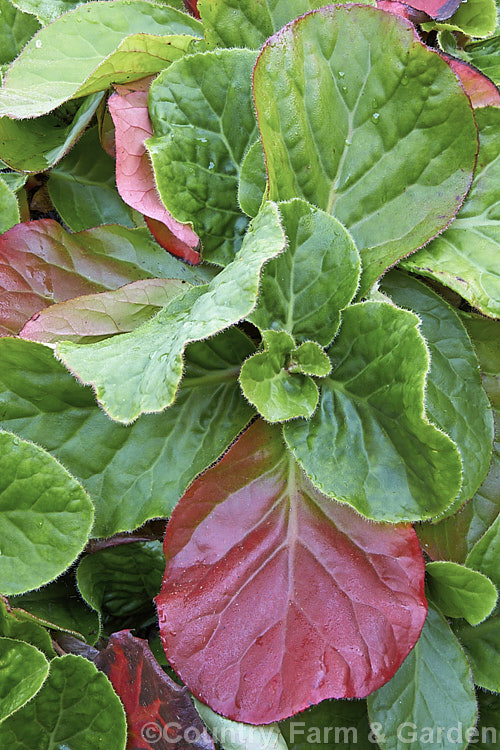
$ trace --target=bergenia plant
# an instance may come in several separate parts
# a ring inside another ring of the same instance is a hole
[[[493,748],[500,744],[500,453],[494,437],[500,390],[500,37],[494,0],[414,0],[411,6],[389,0],[324,5],[322,0],[107,0],[0,0],[0,505],[0,747],[15,750],[143,749],[316,750],[323,748],[402,750]]]

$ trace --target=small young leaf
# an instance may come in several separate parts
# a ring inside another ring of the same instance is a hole
[[[162,591],[156,599],[163,642],[167,658],[193,693],[216,711],[235,720],[260,724],[279,720],[326,698],[365,696],[390,678],[418,639],[426,611],[422,585],[423,561],[412,527],[371,524],[349,508],[331,501],[312,486],[282,442],[279,428],[257,421],[245,432],[217,465],[196,480],[177,506],[167,526],[164,550],[167,562]]]
[[[251,225],[236,259],[208,284],[193,288],[175,298],[152,319],[132,332],[89,345],[61,343],[57,347],[57,355],[82,382],[93,385],[98,400],[113,419],[129,424],[142,413],[159,412],[173,403],[182,375],[184,350],[189,342],[205,339],[230,326],[247,316],[255,306],[258,292],[260,272],[265,262],[283,251],[285,246],[285,238],[276,205],[268,202]]]
[[[119,224],[130,228],[134,228],[129,209],[121,199],[116,188],[113,159],[103,150],[100,143],[96,126],[87,131],[67,156],[51,170],[48,185],[49,194],[55,208],[65,223],[74,233],[104,224]]]
[[[268,173],[270,199],[279,201],[301,196],[337,218],[349,229],[361,254],[363,273],[360,292],[364,294],[377,278],[398,259],[418,249],[446,227],[455,216],[470,186],[477,152],[477,132],[470,102],[449,66],[415,37],[413,26],[398,16],[367,6],[338,6],[312,12],[285,27],[267,42],[256,63],[254,74],[254,94]]]
[[[472,568],[480,571],[491,578],[497,587],[500,587],[500,569],[498,563],[500,556],[500,516],[495,521],[481,538],[476,543],[466,558],[466,565]]]
[[[242,361],[254,352],[253,344],[238,329],[232,329],[205,342],[190,345],[187,350],[184,379],[173,406],[161,415],[146,415],[127,428],[112,421],[97,406],[91,389],[82,387],[54,357],[50,348],[30,342],[11,338],[0,339],[0,398],[2,417],[0,425],[36,442],[52,452],[75,476],[79,477],[95,503],[96,513],[93,536],[108,537],[117,532],[133,530],[151,518],[168,516],[183,493],[196,476],[219,458],[255,414],[241,394],[237,379]]]
[[[125,544],[100,550],[83,558],[77,568],[77,582],[79,590],[85,601],[102,617],[120,618],[124,625],[132,618],[130,625],[138,626],[137,618],[154,614],[153,599],[160,590],[165,563],[161,543],[156,541]]]
[[[339,327],[341,310],[347,306],[355,294],[360,274],[360,261],[354,242],[343,226],[331,216],[302,200],[293,200],[287,203],[278,204],[288,244],[286,252],[269,262],[264,269],[257,306],[249,319],[262,331],[267,329],[287,331],[298,342],[304,342],[311,339],[325,346],[331,342]]]
[[[154,748],[161,750],[169,750],[173,744],[180,750],[213,750],[214,746],[192,704],[185,688],[179,686],[164,672],[156,661],[146,641],[135,637],[127,630],[112,634],[106,649],[100,652],[95,661],[96,666],[107,675],[125,708],[128,728],[128,747],[136,750]]]
[[[144,79],[131,85],[117,87],[117,92],[110,97],[108,104],[115,128],[116,156],[116,180],[118,191],[126,203],[146,216],[162,224],[173,234],[177,241],[165,243],[165,248],[176,255],[194,263],[199,262],[199,253],[195,251],[199,244],[199,239],[190,227],[175,221],[162,204],[157,192],[152,165],[145,146],[145,140],[153,133],[148,111],[148,96],[150,79]],[[154,224],[151,228],[155,237]]]
[[[240,246],[248,224],[248,218],[241,213],[237,200],[240,166],[250,145],[256,140],[257,130],[252,95],[251,74],[257,53],[246,50],[218,50],[188,56],[162,73],[150,87],[149,106],[154,136],[145,142],[151,156],[159,194],[168,211],[180,222],[191,224],[201,239],[204,258],[224,266],[233,260]]]
[[[70,99],[104,90],[111,84],[141,78],[161,70],[189,50],[194,39],[202,37],[202,27],[198,21],[170,7],[140,0],[131,3],[126,0],[116,0],[111,4],[107,2],[88,2],[64,15],[38,32],[9,69],[0,92],[0,114],[20,119],[44,115]]]
[[[3,180],[0,180],[0,234],[6,232],[17,224],[20,220],[20,216],[18,204],[16,197],[14,193]]]
[[[470,191],[456,219],[443,235],[435,239],[426,247],[402,263],[403,267],[432,278],[456,291],[472,305],[488,316],[500,318],[500,279],[497,268],[500,245],[500,222],[498,218],[500,167],[500,108],[488,107],[476,110],[475,116],[479,130],[480,146],[474,180]]]
[[[0,117],[0,157],[7,164],[14,169],[30,172],[42,172],[53,166],[69,151],[91,120],[103,98],[103,93],[99,92],[65,105],[54,112],[35,119],[23,120],[14,120],[7,117]]]
[[[446,510],[447,515],[454,513],[477,491],[489,470],[494,427],[490,404],[482,386],[476,354],[462,323],[454,310],[440,297],[425,285],[396,271],[392,271],[382,279],[381,289],[388,294],[398,306],[408,309],[417,314],[421,321],[420,330],[427,344],[430,355],[430,369],[426,380],[425,403],[426,412],[429,419],[455,442],[461,454],[463,473],[462,489],[451,507]]]
[[[328,496],[350,504],[366,517],[392,523],[433,517],[443,512],[455,498],[461,483],[461,461],[456,445],[427,419],[424,409],[424,386],[430,359],[424,341],[418,330],[419,321],[416,315],[382,302],[367,302],[350,306],[344,311],[339,335],[328,351],[334,370],[322,383],[319,408],[310,421],[298,420],[283,426],[286,442],[314,484]]]
[[[0,432],[0,590],[6,594],[18,594],[43,585],[61,574],[74,560],[82,550],[88,538],[94,515],[93,505],[82,487],[63,467],[58,461],[42,449],[7,432]]]
[[[426,564],[426,571],[428,578],[427,583],[431,597],[442,613],[448,617],[465,619],[472,625],[477,625],[488,617],[495,607],[497,600],[497,590],[489,578],[478,571],[466,567],[450,561],[439,561]]]
[[[475,727],[477,716],[477,708],[472,679],[466,657],[446,621],[437,609],[429,605],[428,615],[419,641],[391,681],[368,697],[368,709],[371,723],[382,728],[383,736],[377,737],[382,750],[402,750],[407,747],[416,750],[427,745],[447,750],[464,750],[468,743],[465,732]],[[438,727],[441,733],[437,737]]]
[[[0,688],[0,722],[27,703],[41,688],[49,672],[49,663],[43,654],[34,646],[24,642],[0,636],[0,671],[1,675]]]
[[[0,744],[10,750],[39,750],[43,748],[71,748],[77,750],[88,750],[102,747],[108,750],[123,750],[126,742],[126,724],[124,710],[108,679],[87,659],[69,654],[52,661],[49,675],[40,691],[28,704],[0,724]]]
[[[172,299],[187,289],[186,281],[174,279],[147,279],[126,285],[115,291],[83,296],[55,304],[37,313],[23,328],[20,333],[21,338],[47,343],[52,343],[63,340],[82,343],[133,330],[148,320]]]
[[[239,381],[245,396],[268,422],[278,422],[300,417],[310,418],[317,405],[319,396],[318,389],[312,378],[299,371],[292,372],[291,367],[295,346],[292,336],[282,331],[270,331],[263,332],[263,342],[266,350],[250,357],[242,366]],[[324,353],[320,350],[330,366],[329,360]]]

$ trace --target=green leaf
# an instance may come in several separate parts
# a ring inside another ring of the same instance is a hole
[[[43,654],[35,647],[21,641],[0,637],[0,722],[27,703],[41,688],[49,672],[49,663]]]
[[[477,149],[476,128],[469,100],[446,62],[416,39],[412,25],[400,17],[368,6],[335,6],[310,13],[287,26],[264,45],[254,70],[254,92],[260,131],[266,156],[271,200],[283,200],[301,196],[339,219],[351,232],[361,255],[363,271],[360,293],[365,293],[377,278],[398,259],[416,250],[445,228],[456,213],[471,183]]]
[[[442,750],[464,750],[469,741],[464,736],[468,729],[474,730],[477,717],[477,706],[468,661],[445,620],[438,610],[430,606],[427,619],[418,642],[396,674],[388,683],[368,697],[368,710],[372,728],[377,730],[378,743],[383,750],[419,750],[423,747],[438,747]]]
[[[497,8],[494,0],[467,0],[467,2],[461,2],[458,8],[452,16],[444,22],[437,23],[433,22],[421,24],[424,31],[430,31],[436,28],[454,31],[458,31],[469,36],[480,38],[487,37],[495,31],[497,20]]]
[[[22,641],[35,646],[50,659],[56,655],[52,645],[51,637],[46,629],[32,620],[26,613],[18,609],[13,609],[7,606],[7,600],[0,596],[0,636]]]
[[[424,340],[418,330],[419,321],[416,315],[383,302],[366,302],[350,306],[344,311],[340,333],[328,351],[333,367],[333,373],[322,382],[319,408],[310,421],[297,420],[284,426],[285,440],[301,465],[318,489],[339,501],[348,503],[365,516],[374,520],[396,522],[434,517],[444,511],[456,496],[461,484],[461,463],[457,447],[448,437],[428,421],[424,409],[424,388],[429,359]]]
[[[16,5],[27,13],[34,14],[44,24],[49,23],[65,13],[76,8],[81,5],[92,0],[16,0]],[[185,10],[182,0],[168,0],[168,5],[179,10]]]
[[[500,318],[500,278],[498,272],[498,257],[500,247],[500,108],[486,107],[475,111],[475,115],[479,130],[480,144],[476,171],[471,189],[455,221],[443,234],[402,264],[404,268],[435,279],[456,291],[472,305],[488,316]]]
[[[225,750],[287,750],[287,746],[277,723],[265,725],[252,725],[230,720],[214,712],[211,708],[192,697],[193,702],[196,709],[211,735]]]
[[[241,320],[251,312],[256,303],[261,269],[265,262],[283,251],[285,239],[276,204],[267,203],[249,229],[237,258],[207,285],[198,286],[173,299],[170,304],[149,321],[132,332],[90,345],[60,343],[57,347],[57,355],[81,381],[94,387],[98,401],[113,419],[126,423],[133,421],[141,414],[161,411],[173,403],[182,374],[184,349],[189,342],[205,339]]]
[[[0,65],[4,65],[14,60],[25,45],[41,26],[36,19],[29,15],[22,12],[8,0],[0,0]]]
[[[495,418],[496,432],[492,459],[488,475],[471,501],[465,505],[459,513],[436,524],[423,524],[416,530],[425,549],[435,559],[448,559],[464,563],[468,553],[497,517],[500,511],[500,342],[499,331],[500,323],[479,316],[462,313],[461,317],[471,339],[479,359],[484,387],[492,405]]]
[[[493,81],[498,86],[500,83],[500,34],[480,42],[474,42],[466,46],[464,50],[469,61],[478,68]]]
[[[15,195],[4,181],[0,179],[0,234],[7,231],[14,226],[20,221],[20,217],[18,203]]]
[[[461,643],[470,663],[475,683],[481,687],[496,692],[500,692],[500,614],[491,617],[484,622],[474,627],[471,626],[463,620],[454,625],[454,632]]]
[[[500,696],[478,691],[477,695],[479,711],[479,720],[476,732],[471,738],[471,743],[479,750],[491,750],[495,745],[500,734]]]
[[[120,628],[131,626],[137,627],[140,621],[154,616],[153,598],[159,593],[165,566],[165,560],[162,549],[162,543],[157,541],[124,544],[104,549],[87,556],[80,563],[77,570],[77,583],[81,594],[90,607],[99,613],[99,618],[119,618]]]
[[[318,389],[312,378],[298,371],[292,372],[291,367],[295,346],[292,336],[282,331],[270,331],[263,332],[264,352],[258,353],[246,360],[241,369],[240,384],[244,395],[268,422],[278,422],[300,417],[310,418],[317,405],[319,396]]]
[[[24,617],[53,630],[57,630],[66,632],[93,645],[97,640],[99,633],[99,623],[96,613],[87,607],[81,598],[74,582],[74,574],[72,572],[35,591],[9,598],[11,606],[16,608],[16,612],[22,609]]]
[[[71,151],[50,173],[48,185],[49,194],[54,206],[65,223],[74,233],[104,224],[120,224],[131,228],[135,227],[128,208],[117,192],[115,177],[115,161],[101,148],[97,126],[87,131]]]
[[[498,563],[500,558],[500,516],[495,521],[481,538],[476,543],[466,558],[466,565],[480,571],[491,578],[497,587],[500,587],[500,568]]]
[[[238,203],[242,211],[252,218],[258,214],[264,198],[267,186],[267,175],[264,154],[260,140],[259,138],[248,150],[241,165],[238,187]]]
[[[366,702],[361,700],[326,700],[315,706],[280,723],[279,725],[288,746],[289,750],[326,750],[329,746],[338,750],[366,750],[374,748],[367,715]]]
[[[473,570],[453,562],[445,561],[429,562],[426,567],[426,572],[428,576],[427,583],[431,597],[442,613],[448,617],[465,619],[472,625],[477,625],[488,617],[495,607],[497,600],[497,590],[489,578],[477,570]]]
[[[45,171],[59,161],[74,144],[84,129],[91,120],[103,98],[103,94],[99,92],[61,107],[54,112],[35,119],[20,121],[4,117],[0,117],[0,157],[14,169],[30,172]]]
[[[262,331],[268,329],[288,331],[298,343],[312,339],[325,346],[331,342],[340,325],[340,311],[347,306],[355,294],[360,274],[360,263],[358,253],[350,235],[338,221],[324,212],[301,200],[293,200],[288,203],[278,204],[288,242],[287,252],[270,261],[264,270],[257,307],[249,319]]]
[[[6,432],[0,432],[0,590],[5,594],[18,594],[45,584],[63,572],[74,560],[82,550],[88,538],[94,515],[92,503],[81,486],[56,459],[37,446]]]
[[[9,69],[0,92],[0,114],[18,118],[36,117],[48,113],[67,100],[104,90],[112,83],[121,83],[156,73],[189,50],[194,39],[202,36],[202,25],[194,18],[165,5],[159,5],[141,0],[132,3],[127,0],[114,0],[114,2],[96,2],[83,5],[71,11],[40,30]]]
[[[306,341],[299,345],[293,353],[290,369],[293,372],[297,372],[322,378],[330,374],[331,370],[331,363],[329,358],[321,347],[316,342]]]
[[[12,192],[17,193],[25,184],[28,178],[28,175],[15,172],[0,172],[0,178],[7,186]]]
[[[82,343],[86,343],[120,333],[131,331],[149,319],[172,299],[187,288],[187,282],[175,279],[146,279],[123,286],[114,291],[82,296],[52,305],[42,310],[23,327],[20,336],[29,340],[50,343],[65,340]]]
[[[198,7],[205,30],[207,41],[220,46],[231,47],[246,47],[254,49],[260,48],[267,39],[287,23],[309,11],[324,6],[324,0],[247,0],[243,3],[239,0],[198,0]]]
[[[99,747],[108,750],[124,750],[127,732],[124,710],[107,677],[85,658],[69,654],[52,661],[49,676],[39,693],[24,707],[0,724],[0,744],[10,750],[48,750],[54,748],[70,748],[74,750],[94,750]]]
[[[173,406],[161,415],[145,415],[128,428],[113,422],[97,406],[91,389],[82,387],[53,356],[51,348],[14,338],[0,338],[0,399],[1,425],[45,447],[80,479],[91,496],[96,507],[96,516],[92,534],[97,537],[108,537],[117,532],[133,530],[151,518],[169,516],[179,499],[195,477],[218,459],[252,418],[253,412],[241,395],[237,380],[241,363],[255,348],[240,331],[233,329],[206,342],[190,345],[187,350],[184,379]]]
[[[247,50],[220,50],[187,56],[162,73],[150,87],[149,106],[154,136],[145,142],[151,157],[160,196],[167,209],[178,222],[191,224],[202,241],[204,258],[224,266],[235,258],[248,224],[248,218],[242,214],[237,201],[237,194],[240,168],[248,148],[257,138],[257,129],[252,96],[251,75],[256,53]]]
[[[431,365],[426,382],[425,405],[428,418],[456,443],[462,457],[463,479],[461,491],[452,506],[445,511],[447,515],[454,513],[478,490],[488,471],[491,459],[491,447],[493,436],[493,422],[490,403],[482,386],[476,354],[462,323],[454,310],[440,297],[425,285],[410,277],[394,271],[385,276],[380,288],[389,294],[396,304],[412,311],[418,315],[421,321],[420,330],[427,344],[431,359]]]

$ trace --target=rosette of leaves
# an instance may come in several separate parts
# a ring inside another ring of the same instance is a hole
[[[129,747],[169,746],[163,733],[172,718],[199,732],[198,749],[213,748],[200,720],[226,749],[297,746],[289,719],[302,710],[306,729],[356,723],[371,747],[403,748],[399,725],[442,726],[441,747],[464,750],[472,734],[452,741],[446,732],[459,724],[473,731],[478,714],[474,684],[496,691],[498,519],[498,462],[492,447],[498,365],[492,351],[496,322],[457,312],[465,304],[411,276],[414,271],[442,281],[491,318],[498,317],[498,288],[491,259],[498,229],[495,176],[499,146],[496,88],[476,71],[467,73],[421,41],[413,22],[419,15],[434,29],[491,34],[491,6],[481,26],[463,6],[420,1],[413,11],[396,3],[329,5],[311,1],[203,0],[175,6],[139,1],[72,3],[24,0],[13,7],[4,0],[3,32],[9,24],[12,54],[0,95],[0,173],[5,218],[0,239],[0,283],[9,307],[1,308],[0,389],[4,470],[1,489],[0,590],[11,598],[0,609],[4,685],[0,677],[0,736],[10,748],[54,744],[124,747],[126,710]],[[32,184],[17,172],[48,171],[48,192],[72,234],[51,218],[22,223]],[[168,519],[163,583],[161,548],[140,525],[153,518]],[[170,235],[162,244],[195,267],[166,254],[149,234],[138,211],[161,241],[150,220],[159,214]],[[115,111],[118,193],[113,174],[112,126],[103,92],[121,83],[109,109]],[[157,662],[145,641],[121,630],[98,655],[100,634],[135,626],[150,640]],[[195,704],[167,677],[158,632],[169,663],[197,700]],[[10,691],[13,674],[24,659],[26,679]],[[471,42],[464,53],[479,58],[487,42]],[[24,37],[15,26],[27,14],[33,20]],[[95,116],[97,126],[73,145]],[[425,566],[419,539],[434,561]],[[419,734],[414,750],[429,742]]]

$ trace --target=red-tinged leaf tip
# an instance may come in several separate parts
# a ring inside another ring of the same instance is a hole
[[[162,590],[156,599],[164,648],[168,658],[192,692],[214,710],[233,719],[254,724],[269,723],[291,715],[327,698],[364,697],[388,681],[416,643],[427,614],[424,593],[424,563],[416,535],[410,526],[393,526],[370,523],[346,505],[340,505],[318,492],[299,469],[284,446],[280,430],[258,420],[242,436],[219,463],[196,480],[178,504],[167,527],[164,549],[167,563]]]
[[[198,265],[201,261],[201,257],[200,253],[183,242],[174,234],[169,229],[165,224],[157,220],[144,215],[145,222],[148,228],[155,239],[163,248],[172,254],[184,260],[192,265]]]
[[[214,750],[214,745],[190,700],[186,690],[173,682],[157,663],[146,641],[132,636],[128,629],[111,635],[108,645],[95,659],[95,665],[108,676],[126,711],[128,730],[127,750],[149,750],[153,748],[160,750],[171,750],[173,745],[180,750]]]
[[[198,0],[183,0],[184,5],[187,11],[196,18],[199,19],[200,15],[198,9]]]
[[[459,6],[462,0],[446,0],[444,3],[443,0],[413,0],[410,4],[413,9],[424,12],[430,19],[434,19],[438,21],[442,21],[450,18]],[[387,0],[387,4],[390,5],[390,0]],[[387,10],[389,8],[383,8]]]
[[[492,81],[471,64],[453,57],[444,53],[440,53],[442,58],[446,61],[457,76],[461,82],[469,98],[474,109],[489,106],[500,107],[500,92]]]
[[[117,87],[117,92],[112,95],[108,102],[109,109],[115,128],[116,158],[116,180],[118,191],[125,202],[130,206],[154,221],[154,230],[150,228],[157,241],[170,252],[193,263],[199,262],[199,255],[196,251],[200,240],[190,226],[177,222],[165,208],[157,192],[153,169],[144,142],[153,133],[147,106],[149,84],[151,79],[147,78],[137,84]],[[163,224],[167,231],[163,231],[157,224]]]

